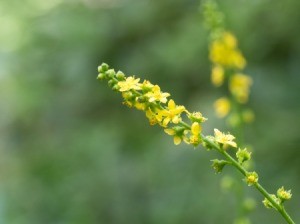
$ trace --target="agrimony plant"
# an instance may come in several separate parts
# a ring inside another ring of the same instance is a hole
[[[265,198],[263,202],[266,207],[276,209],[288,223],[293,224],[294,222],[285,209],[284,202],[290,199],[292,195],[290,190],[285,190],[284,187],[279,188],[276,195],[268,193],[265,189],[259,182],[259,174],[253,170],[247,170],[243,163],[251,159],[251,153],[246,149],[240,149],[239,145],[235,142],[235,137],[231,134],[222,132],[218,129],[214,129],[214,135],[204,135],[202,132],[202,125],[207,119],[199,112],[190,112],[182,105],[177,105],[173,99],[169,99],[171,95],[165,92],[162,92],[159,86],[154,84],[147,80],[141,81],[140,79],[133,76],[126,77],[124,73],[120,71],[116,72],[114,69],[110,69],[108,65],[104,63],[98,67],[98,79],[107,81],[109,86],[113,90],[121,93],[124,100],[124,104],[130,107],[143,111],[149,121],[150,125],[158,125],[162,127],[167,134],[173,137],[174,144],[177,145],[184,142],[195,147],[201,145],[209,151],[214,150],[218,152],[223,158],[213,160],[213,168],[220,173],[225,166],[231,166],[238,170],[243,176],[243,178],[247,185],[253,187],[259,191]]]

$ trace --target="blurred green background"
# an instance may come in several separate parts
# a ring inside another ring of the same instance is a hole
[[[0,5],[0,217],[0,223],[17,224],[75,224],[79,223],[128,224],[231,223],[238,212],[237,202],[232,192],[223,192],[220,188],[221,177],[227,175],[241,176],[231,169],[225,169],[221,175],[215,175],[210,166],[210,160],[217,157],[215,153],[182,145],[175,147],[172,140],[158,127],[150,127],[147,120],[141,112],[123,106],[121,96],[111,91],[105,82],[100,83],[96,80],[98,64],[105,62],[129,75],[133,74],[159,84],[163,91],[170,92],[178,104],[183,104],[190,110],[200,111],[209,119],[204,128],[205,134],[212,134],[214,126],[225,131],[224,122],[216,118],[213,111],[212,102],[224,93],[210,85],[210,63],[208,59],[208,32],[204,29],[199,0],[54,0],[50,1],[30,0],[1,0]],[[246,128],[246,141],[252,144],[255,152],[253,156],[263,185],[272,192],[283,185],[293,193],[293,200],[285,205],[295,221],[299,221],[300,181],[300,139],[299,135],[300,115],[300,26],[300,1],[294,0],[277,1],[263,0],[225,0],[220,2],[220,9],[225,13],[227,27],[234,32],[239,40],[239,45],[248,61],[246,71],[254,80],[249,106],[256,112],[256,122]],[[249,187],[246,194],[257,199],[257,209],[249,216],[254,223],[283,223],[283,219],[274,211],[263,208],[261,195]]]

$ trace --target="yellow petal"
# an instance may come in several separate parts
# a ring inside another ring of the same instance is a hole
[[[178,124],[179,122],[180,120],[181,122],[181,118],[179,116],[175,116],[172,120],[172,121],[174,124]]]
[[[198,122],[194,122],[191,127],[191,133],[194,135],[199,135],[200,131],[201,131],[201,127],[199,123]]]
[[[176,106],[174,101],[173,100],[169,100],[168,105],[169,110],[175,109]]]
[[[174,142],[175,143],[173,144],[178,145],[181,143],[181,138],[178,136],[174,136],[174,140],[173,138]]]
[[[217,137],[222,135],[222,131],[221,133],[218,129],[214,129],[215,138],[216,137]]]
[[[168,134],[169,135],[175,135],[176,133],[174,129],[164,129],[164,132]]]

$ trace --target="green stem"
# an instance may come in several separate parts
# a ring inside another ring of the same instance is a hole
[[[285,207],[281,204],[278,204],[264,188],[258,182],[253,184],[253,186],[264,196],[268,199],[268,200],[273,206],[283,217],[289,224],[295,224],[295,223],[289,215],[284,208]],[[220,152],[224,157],[230,161],[232,165],[238,169],[244,176],[247,176],[248,171],[240,164],[229,154],[224,150],[221,149],[219,145],[209,139],[203,135],[202,136],[203,141],[209,145],[213,148]]]
[[[276,209],[286,220],[289,224],[295,224],[295,223],[286,211],[283,205],[282,204],[278,204],[270,195],[259,183],[254,184],[254,186],[269,200]]]

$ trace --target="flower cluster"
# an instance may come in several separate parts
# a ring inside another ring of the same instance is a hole
[[[132,107],[145,112],[146,116],[151,126],[157,124],[164,128],[165,133],[172,136],[175,145],[179,145],[182,141],[195,147],[202,143],[206,148],[210,148],[202,138],[206,138],[218,147],[219,150],[226,150],[230,147],[233,148],[237,148],[237,144],[234,136],[228,133],[226,134],[214,128],[214,136],[208,136],[206,137],[202,135],[202,123],[207,120],[200,112],[189,112],[183,105],[177,105],[173,99],[168,99],[171,95],[165,92],[162,92],[159,86],[153,84],[147,80],[141,81],[140,79],[133,76],[126,77],[122,71],[115,72],[115,69],[110,69],[107,64],[103,63],[98,69],[99,74],[97,78],[101,80],[105,79],[108,80],[108,84],[112,89],[121,93],[125,102],[122,102],[129,107]],[[252,154],[246,150],[248,149],[239,149],[236,154],[236,158],[242,166],[244,161],[250,160]],[[229,163],[220,163],[215,159],[213,167],[220,173],[222,169],[216,167],[223,167]],[[187,121],[183,120],[183,113],[185,117]]]
[[[221,66],[221,68],[243,69],[246,65],[246,61],[242,54],[237,47],[237,41],[235,37],[229,32],[223,32],[222,34],[211,43],[210,50],[210,59],[215,65],[216,66]]]
[[[107,79],[110,87],[114,90],[121,92],[124,100],[125,105],[144,111],[151,125],[157,124],[164,128],[165,133],[174,137],[174,144],[178,145],[183,141],[194,146],[196,146],[202,143],[201,131],[202,129],[201,124],[206,120],[200,112],[189,112],[183,105],[177,105],[173,99],[167,99],[170,97],[170,93],[162,92],[159,86],[153,84],[147,80],[141,82],[140,79],[133,76],[126,77],[121,71],[116,72],[107,65],[104,62],[98,69],[99,74],[97,79]],[[183,113],[192,125],[189,125],[183,121]]]
[[[211,80],[213,84],[217,87],[222,86],[225,82],[228,82],[228,88],[234,100],[238,103],[243,104],[247,103],[249,96],[250,92],[250,88],[252,84],[252,79],[248,76],[240,72],[246,66],[246,61],[244,57],[238,48],[237,43],[235,36],[231,33],[227,31],[223,31],[213,39],[209,48],[210,52],[210,59],[213,64],[211,75]],[[230,99],[226,97],[222,97],[215,101],[214,105],[216,112],[217,116],[221,118],[226,116],[231,112],[232,103]],[[243,121],[247,122],[250,120],[245,120]]]
[[[203,5],[204,25],[208,28],[210,36],[209,51],[209,58],[212,63],[211,76],[211,81],[213,85],[217,87],[226,86],[228,94],[228,96],[221,97],[215,101],[214,106],[216,114],[219,118],[227,117],[227,122],[232,128],[237,127],[244,123],[251,123],[254,119],[254,114],[250,109],[242,108],[240,104],[245,104],[248,102],[252,81],[251,77],[244,74],[243,70],[246,65],[246,60],[238,46],[238,42],[234,34],[226,29],[224,19],[224,14],[219,10],[217,2],[214,0],[205,0]]]

